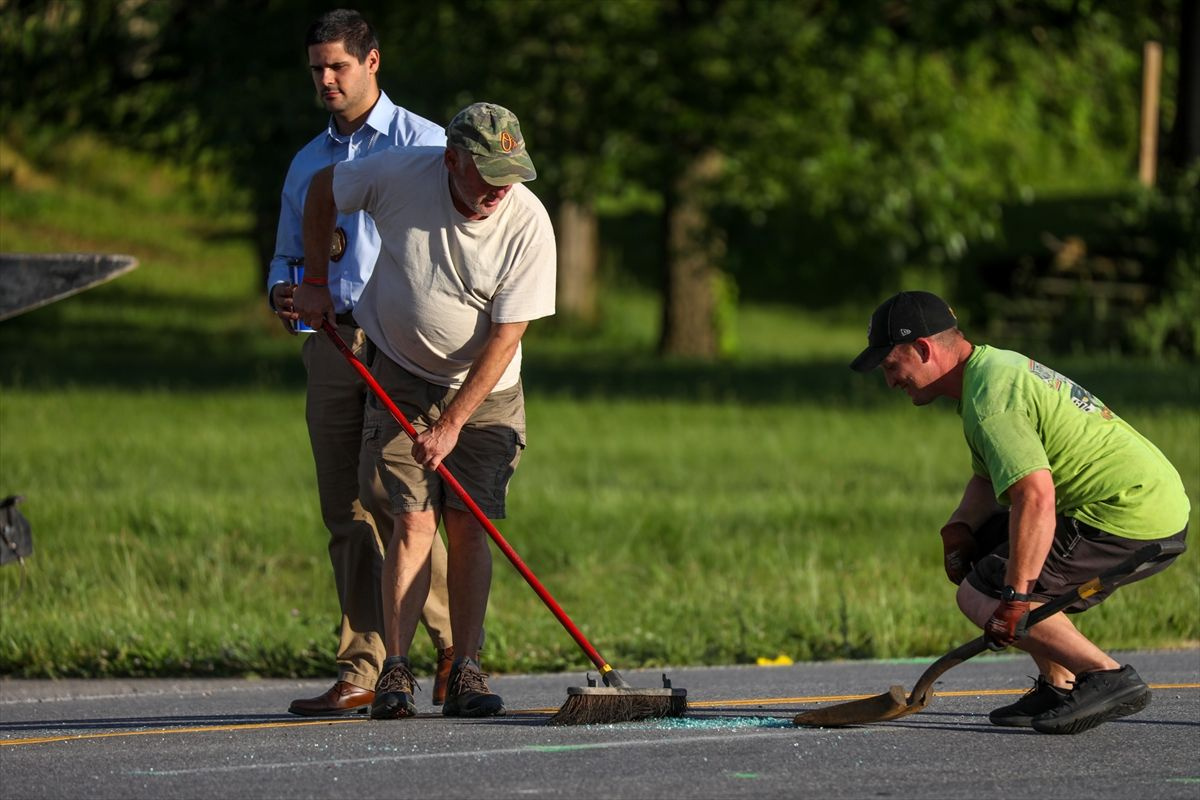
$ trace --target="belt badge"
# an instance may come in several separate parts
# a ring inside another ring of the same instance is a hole
[[[345,252],[347,244],[347,238],[345,230],[340,226],[335,229],[331,242],[330,251],[330,259],[334,262],[340,261]]]

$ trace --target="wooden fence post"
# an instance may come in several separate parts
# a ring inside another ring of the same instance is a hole
[[[1144,44],[1144,65],[1141,110],[1139,180],[1145,187],[1151,187],[1155,184],[1158,140],[1158,126],[1162,54],[1161,45],[1157,42],[1149,41]]]

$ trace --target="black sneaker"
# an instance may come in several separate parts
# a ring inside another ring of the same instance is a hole
[[[482,672],[478,663],[471,658],[455,659],[450,675],[447,694],[443,707],[443,715],[449,717],[461,716],[468,717],[502,716],[505,712],[502,698],[490,692],[486,680],[487,674]]]
[[[371,706],[370,715],[372,719],[395,719],[415,716],[417,712],[413,696],[414,687],[416,683],[410,668],[408,659],[403,657],[389,657],[384,661],[383,669],[375,688],[375,696]]]
[[[1012,727],[1031,727],[1033,718],[1056,707],[1068,696],[1069,692],[1056,687],[1039,674],[1033,687],[1015,703],[994,710],[988,715],[992,725]]]
[[[1151,692],[1132,667],[1127,665],[1119,669],[1089,672],[1078,676],[1073,689],[1058,706],[1035,717],[1031,726],[1038,732],[1056,734],[1076,734],[1090,729],[1110,720],[1137,713],[1150,704]]]

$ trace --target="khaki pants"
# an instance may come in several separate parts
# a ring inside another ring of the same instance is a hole
[[[373,689],[384,659],[382,596],[382,553],[393,532],[393,518],[373,459],[362,454],[364,401],[369,388],[323,333],[308,334],[301,353],[307,373],[306,419],[314,458],[322,518],[330,534],[329,551],[342,615],[337,655],[338,679],[366,689]],[[421,618],[436,648],[443,649],[452,645],[446,582],[446,549],[440,535],[433,546],[431,588]],[[366,340],[361,330],[349,325],[338,325],[339,335],[360,355]]]

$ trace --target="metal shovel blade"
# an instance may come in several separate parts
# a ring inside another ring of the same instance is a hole
[[[794,724],[813,727],[836,727],[894,720],[923,710],[929,703],[933,695],[932,688],[935,681],[948,670],[986,649],[986,642],[983,637],[979,637],[945,654],[924,671],[911,693],[907,694],[901,685],[893,685],[887,693],[798,714],[794,719]]]
[[[799,726],[822,727],[838,727],[884,721],[909,713],[906,693],[904,687],[894,684],[887,693],[800,713],[794,719],[794,724]]]

